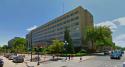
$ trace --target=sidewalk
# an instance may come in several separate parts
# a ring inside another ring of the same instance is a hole
[[[94,58],[96,56],[83,56],[82,59],[81,63],[78,62],[80,62],[80,57],[73,57],[73,59],[71,60],[66,60],[65,62],[65,58],[67,57],[59,57],[63,59],[64,60],[52,61],[48,60],[53,58],[51,57],[53,56],[46,56],[46,60],[43,55],[41,58],[40,65],[38,66],[37,65],[38,62],[30,62],[30,57],[28,54],[25,59],[24,63],[13,63],[12,60],[8,60],[7,58],[1,56],[0,58],[2,58],[4,62],[4,67],[61,67],[69,65],[79,64],[77,63],[82,64],[82,62],[83,62],[90,59]],[[72,67],[71,65],[70,67]],[[34,57],[34,56],[33,55],[33,57]]]
[[[25,67],[27,66],[23,63],[18,63],[20,64],[14,63],[13,64],[12,60],[9,60],[6,58],[1,56],[0,58],[3,59],[4,63],[3,67]]]
[[[82,56],[81,59],[82,57],[81,61],[85,61],[96,57],[94,56]],[[74,57],[73,60],[70,61],[80,61],[80,57]]]
[[[60,67],[65,66],[69,64],[72,64],[86,61],[87,60],[95,58],[95,56],[83,56],[81,61],[80,62],[80,57],[75,57],[71,60],[66,60],[65,62],[65,57],[60,57],[64,59],[63,60],[55,61],[46,61],[45,63],[41,63],[39,64],[41,65],[37,66],[37,62],[28,62],[28,64],[29,66],[40,67],[42,66],[47,67]],[[50,58],[50,57],[51,56],[47,57]]]

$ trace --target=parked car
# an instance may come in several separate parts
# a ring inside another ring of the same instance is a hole
[[[13,58],[13,62],[16,63],[23,63],[24,62],[24,58],[21,56],[17,56]]]
[[[124,54],[124,51],[122,51],[122,54]]]
[[[11,60],[13,60],[14,57],[16,57],[16,55],[10,55],[8,59]]]
[[[112,51],[110,57],[112,59],[120,59],[121,57],[121,53],[118,51]]]
[[[111,53],[108,51],[103,51],[104,53],[104,55],[109,55]]]
[[[21,57],[25,58],[25,55],[19,55],[17,56],[23,56]]]
[[[122,55],[122,51],[121,50],[117,50],[117,51],[120,55],[121,57]]]
[[[4,55],[4,57],[9,58],[10,55],[12,55],[8,53]]]
[[[3,67],[4,61],[3,63],[3,59],[0,59],[0,67]]]
[[[17,54],[15,53],[7,53],[3,56],[7,58],[8,58],[13,55],[17,56]]]

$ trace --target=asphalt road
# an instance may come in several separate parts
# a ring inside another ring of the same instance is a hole
[[[90,60],[84,61],[84,63],[82,63],[83,67],[123,67],[123,62],[125,62],[125,56],[124,56],[120,59],[122,60],[110,59],[110,56],[96,56],[95,58]]]
[[[75,61],[70,61],[64,62],[60,61],[46,64],[42,64],[39,66],[48,67],[123,67],[123,62],[125,62],[125,56],[124,56],[120,59],[122,60],[110,59],[110,56],[95,56],[94,58],[86,60],[81,62]]]

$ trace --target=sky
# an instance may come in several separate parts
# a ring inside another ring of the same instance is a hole
[[[15,37],[25,37],[26,34],[31,30],[59,16],[79,6],[81,6],[86,9],[90,11],[93,15],[94,19],[94,22],[95,26],[104,26],[102,25],[110,26],[111,29],[113,33],[112,34],[113,38],[113,42],[120,46],[125,47],[125,11],[125,0],[0,0],[0,45],[8,44],[6,43],[11,39]],[[64,7],[63,5],[64,3]]]

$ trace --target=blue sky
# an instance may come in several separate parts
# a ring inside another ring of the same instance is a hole
[[[18,36],[21,37],[26,37],[24,36],[28,33],[27,29],[32,29],[30,28],[35,27],[45,23],[63,14],[62,4],[64,1],[64,13],[69,11],[81,5],[83,7],[87,9],[93,14],[94,18],[94,24],[98,26],[99,25],[105,25],[110,26],[113,32],[113,41],[117,44],[125,47],[125,11],[125,0],[0,0],[0,43],[1,45],[6,44],[7,44],[7,41],[14,37]]]

